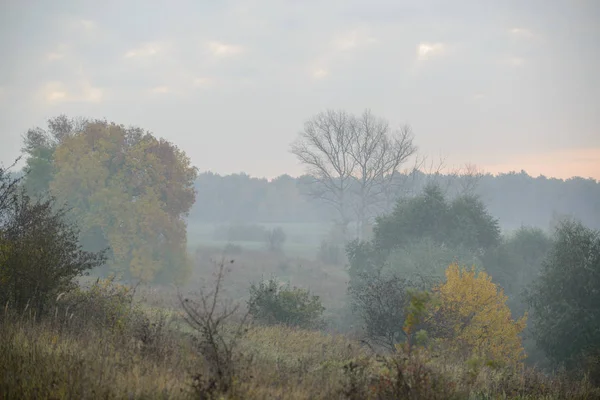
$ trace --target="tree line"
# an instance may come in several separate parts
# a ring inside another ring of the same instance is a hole
[[[281,223],[332,222],[337,216],[334,210],[326,202],[306,196],[312,178],[306,175],[295,178],[288,175],[283,175],[271,180],[253,177],[243,173],[227,175],[221,175],[210,172],[202,172],[194,183],[198,196],[204,200],[193,205],[188,220],[192,223]],[[600,183],[593,179],[574,177],[566,180],[541,176],[535,178],[522,171],[495,175],[483,174],[478,180],[474,191],[485,203],[491,214],[498,217],[502,230],[514,230],[523,225],[548,229],[553,220],[565,216],[571,216],[586,222],[591,228],[600,229]],[[441,174],[436,176],[418,171],[409,175],[399,174],[398,179],[403,185],[397,194],[415,196],[433,179],[451,196],[458,194],[467,178]],[[378,215],[391,210],[381,207],[373,210],[372,215]]]

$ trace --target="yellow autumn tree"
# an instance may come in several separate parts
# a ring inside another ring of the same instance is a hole
[[[49,121],[49,128],[47,132],[39,130],[29,134],[26,143],[30,148],[46,146],[51,154],[52,172],[47,178],[49,191],[61,203],[66,203],[82,229],[81,242],[90,250],[110,249],[109,268],[117,274],[145,281],[183,281],[189,272],[190,261],[187,255],[187,238],[185,218],[195,200],[194,182],[198,172],[186,154],[173,144],[139,128],[130,128],[100,120],[75,123],[64,116]]]
[[[520,335],[526,325],[526,315],[516,321],[512,318],[510,310],[506,303],[507,298],[502,289],[492,282],[491,276],[483,272],[477,272],[474,268],[468,269],[452,263],[445,272],[446,282],[433,289],[438,297],[433,313],[433,323],[441,339],[447,346],[456,351],[462,351],[466,350],[472,355],[484,357],[487,361],[509,365],[516,365],[522,361],[525,356]]]

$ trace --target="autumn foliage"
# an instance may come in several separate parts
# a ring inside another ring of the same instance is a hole
[[[30,131],[26,137],[26,148],[29,154],[28,164],[34,171],[39,162],[32,162],[41,154],[51,154],[49,162],[52,166],[52,175],[47,177],[50,193],[70,207],[73,215],[82,229],[82,242],[89,248],[95,250],[110,248],[112,270],[127,276],[145,281],[163,281],[185,277],[188,266],[186,254],[186,223],[184,219],[195,200],[193,185],[197,172],[184,152],[166,140],[157,138],[150,133],[137,128],[129,128],[104,121],[84,121],[77,124],[63,116],[49,122],[49,131]],[[33,178],[43,175],[32,171]],[[38,148],[47,148],[47,152],[39,152]],[[45,187],[41,182],[35,186]]]
[[[517,321],[513,320],[510,310],[506,303],[507,298],[502,289],[492,282],[491,276],[482,271],[478,272],[473,268],[469,269],[452,264],[445,271],[446,281],[434,289],[434,294],[439,298],[432,310],[433,327],[439,337],[439,341],[455,352],[463,354],[469,357],[474,356],[483,358],[491,363],[506,365],[515,365],[525,358],[520,335],[526,324],[526,315]]]

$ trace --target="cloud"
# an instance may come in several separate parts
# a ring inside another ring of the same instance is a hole
[[[206,44],[208,49],[211,54],[217,57],[228,57],[237,55],[243,52],[244,48],[238,45],[228,44],[222,42],[216,41],[211,41]]]
[[[160,85],[162,86],[157,86],[151,89],[150,90],[151,93],[156,94],[163,94],[170,93],[171,91],[170,87],[166,85]]]
[[[420,43],[417,49],[417,59],[421,61],[427,60],[433,57],[438,56],[442,54],[446,51],[446,45],[442,43]]]
[[[53,50],[48,52],[45,57],[47,61],[51,62],[54,61],[60,60],[66,57],[68,48],[67,44],[61,43]]]
[[[194,87],[203,87],[213,83],[212,79],[204,77],[199,77],[201,78],[194,78],[192,83]]]
[[[94,103],[102,101],[104,96],[104,90],[100,88],[95,87],[88,82],[82,82],[81,85],[81,93],[79,97],[79,101],[90,102],[94,102]]]
[[[377,39],[370,35],[369,31],[366,27],[362,27],[352,30],[348,31],[344,33],[335,35],[332,41],[333,46],[335,50],[340,51],[346,51],[354,49],[358,47],[373,44],[378,42]]]
[[[524,28],[512,28],[508,31],[512,36],[521,38],[530,39],[534,37],[534,35],[532,31],[528,29]]]
[[[149,57],[154,56],[164,49],[164,44],[157,42],[148,42],[140,47],[133,49],[129,50],[123,57],[128,58]]]
[[[523,66],[526,62],[524,58],[519,57],[515,56],[513,56],[505,59],[504,62],[505,63],[512,67],[519,67]]]
[[[94,21],[87,19],[81,19],[79,22],[82,27],[86,30],[91,30],[95,29],[97,25]]]
[[[47,54],[46,59],[49,61],[54,61],[62,59],[65,55],[62,53],[55,52],[51,52]]]
[[[313,69],[312,74],[313,78],[318,79],[322,79],[328,76],[330,72],[325,69],[321,68],[318,68],[314,70]]]
[[[52,81],[45,84],[41,90],[41,94],[45,102],[50,103],[54,103],[66,100],[68,95],[63,83],[58,81]]]
[[[40,90],[41,99],[47,104],[55,104],[65,102],[91,102],[96,103],[102,101],[104,96],[104,90],[91,84],[85,80],[81,80],[75,84],[74,83],[70,89],[64,82],[58,81],[51,81],[46,83]]]

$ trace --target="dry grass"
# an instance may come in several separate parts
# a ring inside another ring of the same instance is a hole
[[[91,304],[78,307],[73,315],[62,312],[65,304],[55,314],[36,322],[26,313],[6,310],[0,317],[0,398],[40,399],[151,398],[202,398],[194,388],[194,377],[199,373],[208,373],[206,362],[192,335],[179,322],[178,312],[158,313],[146,303],[145,307],[127,307],[127,298],[110,297],[122,292],[105,287],[105,291],[111,295],[80,293]],[[214,398],[235,399],[537,399],[600,399],[600,389],[591,387],[587,381],[572,382],[565,377],[549,377],[528,368],[521,372],[495,369],[476,362],[460,363],[420,350],[407,357],[400,353],[393,356],[378,357],[356,342],[344,336],[277,326],[267,327],[253,326],[242,337],[236,359],[236,375],[232,389],[226,395],[219,394]],[[161,301],[154,298],[152,304],[156,308]],[[99,311],[102,307],[109,308],[111,312]],[[149,297],[153,291],[149,290],[144,294]]]

